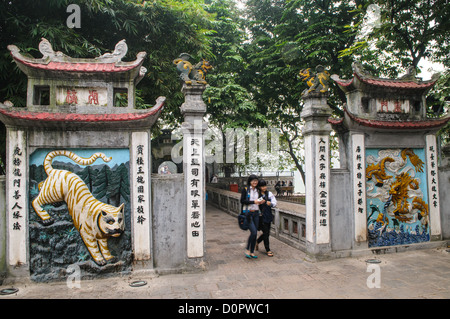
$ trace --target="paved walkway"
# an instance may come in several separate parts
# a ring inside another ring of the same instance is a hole
[[[443,249],[420,250],[400,253],[316,262],[306,262],[304,253],[271,237],[271,244],[275,257],[269,257],[260,252],[257,259],[250,260],[244,257],[245,242],[248,234],[237,227],[236,218],[212,207],[208,207],[206,218],[207,224],[207,270],[199,273],[158,275],[154,274],[125,276],[106,279],[81,281],[81,288],[68,288],[65,282],[40,284],[34,283],[16,284],[19,291],[16,295],[0,296],[0,300],[15,298],[98,298],[102,299],[117,298],[137,299],[144,298],[223,299],[290,299],[313,298],[369,298],[373,299],[422,298],[445,299],[450,298],[450,253]],[[377,282],[371,278],[375,277],[376,271],[368,271],[366,261],[369,257],[380,259],[380,288],[368,288],[367,281],[372,286]],[[148,285],[136,288],[130,287],[129,283],[136,280],[146,280]]]

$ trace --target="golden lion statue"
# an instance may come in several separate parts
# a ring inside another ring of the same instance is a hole
[[[302,96],[305,96],[312,92],[325,93],[328,91],[329,87],[328,83],[330,76],[329,72],[325,70],[325,69],[322,65],[318,65],[315,69],[316,73],[311,75],[311,68],[304,69],[300,71],[299,75],[302,81],[307,81],[308,89],[306,89],[302,92]]]
[[[212,67],[208,61],[203,60],[194,65],[194,66],[188,61],[191,56],[186,53],[182,53],[179,57],[172,62],[175,64],[181,80],[187,84],[198,83],[203,84],[207,84],[206,79],[206,74]]]

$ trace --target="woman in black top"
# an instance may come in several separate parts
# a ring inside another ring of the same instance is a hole
[[[263,200],[259,200],[259,193],[257,188],[258,182],[258,177],[255,175],[250,175],[247,182],[247,187],[242,189],[241,195],[241,199],[242,209],[248,216],[250,222],[249,225],[250,235],[248,239],[247,244],[245,255],[248,258],[258,258],[254,253],[256,243],[257,233],[259,221],[259,205],[260,205],[266,202]]]
[[[270,248],[269,240],[271,224],[273,220],[272,207],[275,207],[277,205],[277,201],[273,193],[267,190],[267,184],[265,180],[259,180],[258,189],[259,189],[260,197],[266,201],[259,206],[261,211],[260,222],[260,226],[263,233],[257,240],[256,246],[256,250],[258,250],[258,244],[263,241],[266,250],[266,254],[270,257],[273,257],[273,253]]]

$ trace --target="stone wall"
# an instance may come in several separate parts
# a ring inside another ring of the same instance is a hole
[[[331,245],[332,251],[348,250],[352,248],[353,238],[353,222],[352,195],[349,189],[351,189],[350,172],[345,169],[332,169],[330,176],[330,225]]]
[[[186,243],[186,218],[185,205],[184,174],[174,174],[166,175],[152,174],[152,196],[153,218],[152,242],[153,248],[153,265],[160,273],[169,272],[176,272],[184,270],[187,266]]]
[[[450,240],[450,209],[447,208],[450,207],[450,195],[448,191],[450,183],[450,144],[442,148],[442,156],[441,163],[439,169],[439,186],[440,192],[439,194],[440,198],[441,216],[442,238],[444,240]]]
[[[3,174],[0,178],[0,286],[3,280],[6,276],[6,205],[5,207],[6,201],[5,195],[6,193],[6,182],[5,177]]]
[[[214,183],[217,185],[212,185],[213,187],[225,189],[230,191],[230,184],[238,184],[239,190],[246,185],[248,177],[249,176],[235,177],[218,177],[218,183]],[[276,194],[275,185],[278,181],[286,181],[286,186],[289,185],[289,182],[294,182],[294,176],[259,176],[259,178],[264,180],[267,182],[267,186],[268,190]]]

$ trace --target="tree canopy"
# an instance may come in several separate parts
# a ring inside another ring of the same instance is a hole
[[[359,32],[366,37],[360,39],[353,45],[344,50],[343,54],[357,54],[376,67],[394,76],[401,70],[411,66],[418,67],[421,60],[427,58],[433,61],[442,63],[448,68],[450,61],[448,53],[450,49],[450,37],[449,33],[450,27],[450,7],[446,0],[373,0],[362,3],[353,10],[357,18],[354,24],[346,26],[355,33]],[[369,51],[376,52],[377,56],[369,53]]]
[[[181,52],[191,52],[197,57],[208,58],[212,55],[209,36],[213,16],[204,10],[205,4],[199,0],[180,1],[172,0],[155,1],[99,0],[48,0],[40,1],[20,0],[14,1],[0,0],[0,40],[2,51],[0,62],[0,101],[9,100],[17,106],[25,105],[26,78],[13,63],[6,48],[7,44],[15,44],[23,52],[38,56],[37,47],[42,37],[50,41],[55,49],[73,57],[92,58],[113,50],[116,43],[126,38],[129,50],[125,59],[133,60],[138,52],[145,50],[148,54],[144,64],[148,71],[139,88],[142,100],[151,105],[159,95],[167,96],[169,112],[164,114],[170,119],[178,117],[177,108],[181,97],[179,83],[172,62]],[[65,10],[69,4],[78,4],[81,9],[81,28],[69,28],[65,22],[69,15]]]
[[[446,69],[440,81],[429,97],[430,115],[440,116],[448,104],[450,7],[446,0],[358,0],[348,1],[326,0],[246,0],[244,9],[233,0],[162,0],[154,1],[132,0],[0,0],[0,101],[10,100],[15,106],[25,106],[26,77],[13,63],[6,46],[14,43],[25,53],[39,57],[38,44],[43,37],[50,41],[55,49],[74,57],[95,57],[112,50],[118,41],[126,39],[129,49],[126,59],[133,59],[138,52],[145,51],[149,54],[143,63],[148,72],[138,87],[138,107],[145,108],[152,106],[158,96],[167,96],[167,102],[160,121],[174,128],[181,120],[180,106],[183,101],[180,83],[172,62],[181,52],[188,52],[196,59],[206,58],[215,67],[207,76],[209,85],[204,94],[210,123],[223,130],[229,127],[277,127],[282,130],[284,147],[302,173],[301,155],[298,151],[301,134],[299,127],[302,104],[300,94],[306,86],[298,77],[299,70],[321,64],[330,72],[345,77],[351,76],[351,63],[358,59],[375,74],[393,76],[403,73],[411,65],[417,68],[424,59],[442,63]],[[341,115],[346,96],[332,83],[329,104],[337,115]],[[81,28],[69,28],[65,22],[69,15],[66,10],[69,4],[78,4],[81,9]],[[5,143],[5,128],[0,124],[1,172],[4,167]],[[368,24],[368,18],[375,8],[375,20]]]

